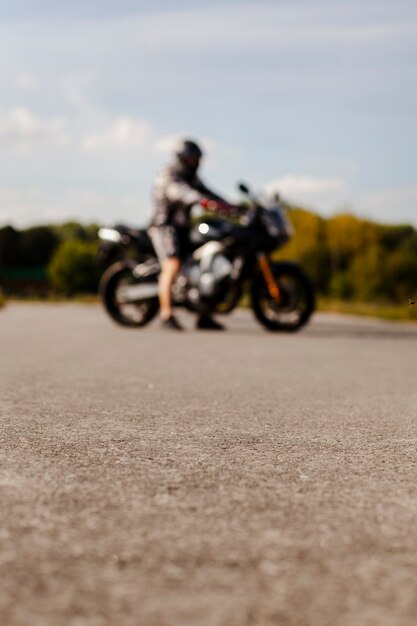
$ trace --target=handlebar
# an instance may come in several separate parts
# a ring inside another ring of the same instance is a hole
[[[199,203],[203,208],[209,211],[213,211],[218,213],[222,213],[230,217],[236,217],[242,214],[242,208],[240,205],[236,205],[229,203],[225,201],[213,200],[204,198]]]

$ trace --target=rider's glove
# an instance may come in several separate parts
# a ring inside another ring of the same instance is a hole
[[[207,210],[225,213],[228,214],[232,213],[235,209],[235,206],[231,204],[224,201],[212,200],[204,198],[200,201],[200,205]]]
[[[213,211],[217,210],[218,202],[207,198],[202,198],[204,199],[200,200],[200,204],[204,209]]]

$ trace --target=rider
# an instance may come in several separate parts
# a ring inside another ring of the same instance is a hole
[[[163,170],[156,178],[154,188],[154,203],[155,209],[150,230],[150,235],[161,264],[161,271],[159,283],[159,295],[162,323],[162,327],[179,330],[183,329],[172,312],[171,289],[173,283],[187,252],[190,222],[190,213],[193,205],[200,202],[206,207],[214,209],[227,205],[222,198],[207,188],[200,179],[197,174],[203,151],[193,140],[186,139],[180,141],[175,151],[175,162]],[[197,328],[204,329],[222,330],[223,326],[214,320],[208,313],[201,314],[197,322]]]

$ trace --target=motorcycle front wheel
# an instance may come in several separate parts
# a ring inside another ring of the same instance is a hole
[[[100,282],[99,291],[105,309],[112,319],[120,325],[132,327],[142,327],[149,323],[155,316],[159,310],[158,291],[158,285],[156,277],[143,279],[134,276],[134,264],[127,262],[120,262],[110,267],[104,274]]]
[[[297,264],[283,262],[269,264],[279,290],[279,297],[277,303],[270,294],[262,274],[257,274],[252,284],[251,303],[254,314],[257,320],[267,329],[272,331],[295,332],[307,323],[315,308],[315,298],[313,285],[308,277]]]

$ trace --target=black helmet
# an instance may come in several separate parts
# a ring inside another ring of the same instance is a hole
[[[182,163],[187,164],[188,160],[190,159],[199,161],[203,155],[203,153],[201,149],[195,141],[189,140],[181,140],[178,144],[175,150],[175,154],[178,160]]]

